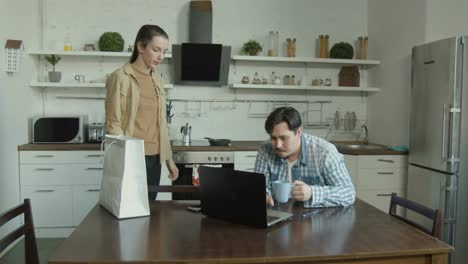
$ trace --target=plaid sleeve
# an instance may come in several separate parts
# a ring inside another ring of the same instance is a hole
[[[324,156],[321,167],[321,173],[325,182],[325,186],[317,186],[315,185],[311,186],[312,190],[312,198],[304,203],[305,208],[306,207],[335,206],[345,206],[353,204],[355,199],[355,190],[350,177],[345,166],[343,155],[342,155],[335,150],[329,150]]]
[[[266,190],[267,194],[271,196],[270,172],[268,166],[268,152],[264,144],[259,150],[256,159],[254,169],[255,172],[264,174],[266,179]]]

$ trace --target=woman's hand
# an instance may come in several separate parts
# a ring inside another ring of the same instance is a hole
[[[179,172],[177,167],[173,159],[172,158],[166,161],[166,165],[168,169],[169,173],[168,177],[173,181],[177,179],[179,175]]]

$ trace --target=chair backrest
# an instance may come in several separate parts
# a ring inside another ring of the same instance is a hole
[[[32,216],[31,206],[29,199],[24,199],[24,203],[9,210],[5,212],[0,215],[0,227],[1,227],[12,219],[20,215],[24,214],[24,224],[14,230],[8,234],[4,237],[0,239],[0,252],[1,252],[23,235],[25,236],[25,259],[26,263],[30,264],[39,264],[39,259]]]
[[[418,203],[399,196],[398,197],[396,193],[392,193],[390,203],[389,214],[417,228],[421,230],[426,233],[438,238],[440,238],[441,215],[439,209],[432,209]],[[433,228],[429,229],[403,216],[397,214],[397,205],[401,206],[407,209],[424,216],[432,221],[432,227]]]

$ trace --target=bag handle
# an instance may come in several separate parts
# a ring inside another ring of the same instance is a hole
[[[113,144],[117,142],[118,141],[113,141],[105,148],[107,149],[104,149],[104,145],[106,141],[105,138],[101,143],[100,150],[101,156],[100,154],[101,158],[101,164],[103,164],[103,159],[106,152],[110,147]]]

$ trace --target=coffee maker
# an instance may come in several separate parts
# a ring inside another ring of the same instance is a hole
[[[187,122],[186,125],[181,127],[181,133],[183,134],[182,143],[185,145],[190,145],[191,141],[191,126],[187,125],[189,124]]]
[[[91,143],[101,143],[104,139],[104,125],[101,123],[93,123],[88,125],[88,142]]]

